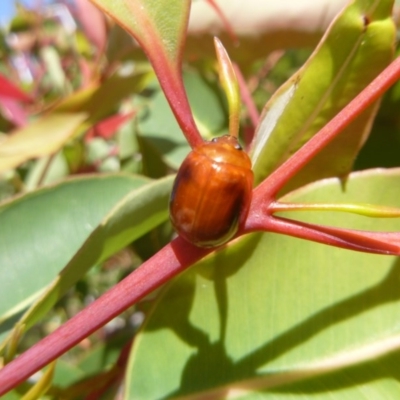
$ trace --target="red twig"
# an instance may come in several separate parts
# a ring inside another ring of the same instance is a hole
[[[154,32],[154,28],[147,14],[141,6],[139,2],[127,2],[128,6],[132,15],[136,15],[138,20],[143,21],[140,25],[140,30],[131,30],[132,27],[123,25],[121,19],[116,21],[134,36],[147,56],[151,63],[168,102],[175,117],[186,138],[191,146],[195,147],[203,141],[195,123],[183,82],[181,70],[182,62],[182,53],[184,42],[183,38],[179,43],[180,47],[178,53],[173,57],[169,56],[164,44]],[[103,3],[96,0],[90,0],[107,14],[112,18],[116,18]],[[189,12],[189,5],[183,9],[187,16]],[[182,38],[187,27],[183,26],[181,32]],[[186,25],[189,19],[186,18]]]
[[[252,209],[261,207],[260,202],[265,202],[266,198],[272,199],[285,184],[306,164],[339,134],[346,127],[354,120],[369,106],[379,99],[394,83],[400,79],[400,57],[398,57],[340,112],[329,122],[310,140],[291,157],[279,167],[262,183],[255,190],[255,198],[259,197],[259,201],[254,201]],[[253,221],[251,217],[248,222],[249,227]]]
[[[130,306],[207,254],[212,250],[199,249],[181,239],[177,238],[122,281],[62,326],[0,370],[0,395],[4,394],[21,382],[56,358]],[[337,228],[323,227],[272,217],[269,207],[280,188],[305,164],[337,135],[367,107],[379,98],[400,76],[400,58],[398,58],[374,80],[374,81],[292,157],[281,166],[255,190],[248,219],[240,234],[258,229],[284,233],[324,243],[347,248],[356,248],[358,243],[358,250],[372,246],[376,240],[388,240],[395,246],[400,247],[400,240],[397,234],[385,233],[377,233],[370,241],[367,237],[368,232],[349,231]],[[360,240],[352,246],[352,241],[357,240],[357,233]]]
[[[239,40],[230,22],[220,7],[215,1],[216,0],[207,0],[207,1],[212,8],[213,8],[220,18],[226,30],[234,45],[238,45],[239,44]]]
[[[249,117],[254,128],[254,130],[257,126],[259,121],[259,113],[252,98],[252,97],[245,80],[242,74],[240,69],[237,64],[233,63],[233,67],[237,78],[243,103],[246,105]]]
[[[101,399],[104,394],[108,391],[111,385],[115,385],[123,379],[123,375],[126,368],[126,364],[127,364],[133,340],[131,340],[126,344],[125,344],[121,351],[117,361],[112,369],[116,372],[115,373],[110,380],[105,382],[101,389],[93,391],[90,395],[86,396],[85,400],[94,400]]]
[[[0,370],[0,395],[4,394],[55,359],[116,316],[134,304],[156,288],[160,286],[195,262],[203,257],[211,251],[195,247],[178,237],[118,284],[103,295],[52,333],[37,343],[10,363]]]
[[[393,255],[400,255],[400,233],[396,232],[376,232],[353,230],[326,226],[311,224],[279,217],[269,217],[268,224],[268,231],[283,234],[324,244],[346,249],[376,254]]]

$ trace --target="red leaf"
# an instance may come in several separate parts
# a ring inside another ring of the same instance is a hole
[[[28,103],[33,101],[32,97],[31,97],[16,86],[7,79],[7,78],[0,74],[0,94],[1,96]]]
[[[91,3],[87,0],[75,0],[77,8],[77,17],[81,24],[87,36],[93,44],[97,47],[100,52],[105,48],[106,42],[106,27],[104,15]]]
[[[131,118],[135,114],[135,110],[131,112],[126,114],[120,114],[114,115],[103,120],[98,123],[88,130],[86,137],[87,141],[95,137],[101,137],[105,139],[111,139],[117,131],[120,126]]]

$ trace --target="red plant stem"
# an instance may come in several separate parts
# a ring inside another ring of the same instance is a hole
[[[192,148],[193,148],[201,144],[203,140],[198,130],[194,121],[193,116],[181,76],[177,75],[176,74],[175,79],[171,78],[172,74],[171,71],[165,70],[157,65],[154,64],[153,66],[161,86],[166,96],[167,100],[176,119],[185,136]]]
[[[212,8],[213,8],[220,18],[226,30],[228,35],[232,41],[234,45],[239,45],[239,40],[230,22],[220,7],[216,2],[215,0],[207,0],[207,1]]]
[[[259,121],[259,113],[255,105],[248,87],[239,67],[233,62],[233,67],[237,78],[243,103],[246,105],[249,117],[254,128],[254,130],[257,126]]]
[[[268,231],[287,235],[320,243],[337,247],[374,254],[393,255],[400,255],[400,233],[394,232],[371,232],[345,229],[319,225],[311,224],[279,217],[268,217]]]
[[[0,370],[0,395],[4,394],[65,352],[152,291],[212,251],[208,249],[200,249],[190,244],[179,237],[166,246],[122,281],[46,337],[33,346]]]
[[[183,39],[187,28],[188,16],[190,5],[183,9],[187,14],[186,25],[182,27],[180,34],[181,38],[179,52],[173,57],[168,57],[165,47],[162,42],[161,38],[156,36],[152,21],[138,2],[128,2],[130,10],[142,23],[139,30],[143,30],[142,34],[132,30],[130,26],[124,26],[120,20],[115,21],[134,36],[147,56],[151,63],[168,102],[177,121],[190,145],[194,147],[202,143],[202,139],[194,120],[183,82],[181,70],[182,62],[182,51],[184,43]],[[91,0],[96,6],[103,10],[104,13],[115,19],[115,16],[106,8],[96,0]]]
[[[123,380],[123,376],[125,371],[133,341],[134,340],[130,340],[127,344],[124,345],[116,362],[113,367],[109,372],[114,370],[115,372],[110,380],[106,381],[100,389],[94,391],[87,396],[86,396],[85,400],[94,400],[101,399],[104,394],[110,389],[111,385],[114,385]]]
[[[339,134],[347,126],[354,120],[369,106],[379,99],[396,81],[400,79],[400,57],[398,57],[380,74],[358,95],[329,122],[311,139],[290,158],[279,167],[262,183],[255,190],[255,197],[262,197],[263,202],[274,197],[283,186],[287,182],[306,164]],[[254,207],[259,208],[261,203],[254,201]]]
[[[0,395],[4,394],[46,365],[152,291],[212,251],[195,247],[178,237],[117,285],[64,324],[0,370]],[[329,227],[322,227],[327,231],[322,234],[323,230],[313,233],[313,230],[321,227],[275,218],[270,216],[271,212],[269,205],[280,188],[305,164],[337,135],[365,109],[375,101],[393,84],[400,78],[400,58],[398,58],[381,73],[368,87],[351,102],[316,135],[254,190],[254,195],[248,219],[242,233],[260,229],[278,232],[350,249],[348,241],[344,239],[340,245],[340,238],[328,234]],[[341,234],[346,230],[337,230]],[[383,233],[382,238],[390,234]],[[355,235],[349,234],[349,239]]]
[[[309,141],[290,158],[286,161],[253,191],[253,199],[245,225],[239,232],[241,234],[258,230],[273,231],[287,234],[293,236],[311,240],[329,245],[333,245],[349,249],[372,252],[380,253],[378,243],[371,247],[366,246],[366,242],[362,236],[346,236],[347,230],[338,229],[334,232],[332,231],[327,235],[326,227],[310,226],[306,229],[299,226],[298,222],[288,220],[281,226],[272,216],[277,193],[284,185],[290,179],[308,162],[331,141],[349,124],[369,106],[373,103],[392,85],[400,78],[400,57],[398,57],[336,116]],[[398,240],[392,237],[388,238],[392,243],[387,243],[388,249],[384,250],[384,254],[399,254],[398,245]],[[385,247],[385,240],[381,239],[381,246]],[[368,249],[362,250],[363,247],[368,247]]]
[[[181,69],[182,63],[182,54],[181,50],[176,60],[171,60],[167,58],[165,51],[158,40],[152,40],[153,36],[151,30],[146,37],[148,43],[142,42],[141,37],[136,38],[151,62],[157,77],[173,113],[186,138],[191,146],[193,148],[202,143],[203,141],[195,123],[189,101],[186,92],[183,81]]]

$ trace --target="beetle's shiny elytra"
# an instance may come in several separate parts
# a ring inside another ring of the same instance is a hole
[[[243,150],[235,137],[227,135],[205,142],[192,150],[181,165],[175,180],[170,200],[170,217],[173,225],[181,237],[200,247],[215,247],[225,243],[234,236],[240,225],[246,218],[251,200],[253,180],[253,174],[249,157]]]

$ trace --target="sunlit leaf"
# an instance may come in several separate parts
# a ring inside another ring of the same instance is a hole
[[[170,109],[163,93],[159,91],[152,97],[151,101],[146,103],[149,110],[139,120],[137,132],[140,137],[142,146],[146,145],[147,151],[151,150],[159,156],[168,167],[178,169],[181,163],[190,150],[190,147],[181,133],[178,125]],[[228,133],[227,128],[227,120],[226,111],[221,94],[203,77],[199,74],[194,72],[189,72],[184,74],[184,80],[195,121],[203,137],[208,140],[216,136]],[[150,167],[154,167],[155,157],[149,158]]]
[[[76,129],[88,116],[84,113],[51,113],[10,134],[7,138],[0,142],[0,171],[11,169],[30,159],[47,155],[54,153],[62,147],[66,142],[70,138],[74,135]]]
[[[366,398],[397,398],[400,394],[400,387],[397,381],[400,352],[400,331],[397,318],[400,301],[398,280],[400,264],[396,257],[378,256],[343,250],[275,234],[254,234],[245,237],[194,266],[169,285],[157,300],[133,346],[127,376],[127,398],[140,400],[190,395],[197,399],[207,398],[203,391],[210,391],[208,398],[291,399],[310,397],[321,399],[354,399],[362,391]],[[388,171],[377,170],[351,175],[344,193],[337,179],[321,181],[286,196],[285,202],[364,202],[400,206],[400,169]],[[363,229],[400,232],[400,219],[374,219],[343,213],[312,212],[308,213],[287,213],[285,217],[323,224]],[[380,355],[381,359],[375,359],[374,354]]]
[[[147,183],[143,178],[137,178],[136,187],[132,185],[132,190],[117,201],[109,212],[102,215],[102,219],[95,225],[91,225],[90,235],[85,238],[80,244],[79,250],[68,254],[71,258],[63,265],[64,267],[20,321],[28,329],[48,312],[54,305],[90,268],[128,245],[133,241],[166,220],[168,216],[167,206],[173,179],[173,176]],[[82,224],[80,219],[67,225],[67,229],[73,229],[76,223]],[[87,232],[89,227],[82,226]],[[56,243],[53,247],[61,245]]]
[[[1,229],[0,234],[0,279],[2,286],[0,293],[0,334],[10,328],[7,319],[29,306],[54,279],[92,233],[114,205],[129,192],[133,191],[148,182],[146,179],[124,175],[111,175],[76,179],[30,193],[4,204],[0,208]]]
[[[389,0],[384,1],[370,0],[355,0],[338,16],[309,60],[276,94],[266,106],[257,132],[252,154],[256,181],[260,181],[305,143],[369,83],[392,59],[394,46],[395,30],[391,15],[393,2]],[[285,190],[325,177],[338,176],[344,179],[350,171],[357,153],[368,135],[377,106],[366,109],[356,121],[351,124],[289,183]]]
[[[122,0],[117,2],[113,0],[91,0],[133,36],[139,43],[151,62],[170,105],[181,128],[193,146],[201,141],[194,123],[182,81],[181,70],[181,64],[182,54],[190,8],[190,0],[161,0],[156,2],[145,0]]]

